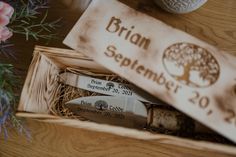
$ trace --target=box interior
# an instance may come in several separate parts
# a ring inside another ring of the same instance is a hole
[[[162,143],[173,145],[177,145],[201,150],[207,150],[223,152],[228,154],[232,154],[236,155],[236,149],[232,146],[228,146],[220,144],[214,144],[209,142],[203,141],[195,141],[167,135],[157,134],[153,134],[149,132],[132,129],[124,128],[115,126],[111,126],[103,124],[98,124],[91,122],[82,121],[78,120],[67,119],[51,115],[49,110],[50,106],[58,95],[58,75],[62,72],[68,67],[76,68],[80,67],[85,68],[89,68],[108,73],[109,71],[103,67],[97,64],[92,60],[88,58],[80,53],[70,50],[42,47],[38,45],[35,49],[34,56],[31,64],[29,68],[28,73],[23,89],[21,97],[18,108],[17,116],[32,118],[52,123],[58,123],[63,125],[103,132],[110,133],[131,138],[146,140],[158,140]]]

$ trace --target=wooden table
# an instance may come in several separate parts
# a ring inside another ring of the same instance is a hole
[[[103,136],[103,133],[97,133],[95,134],[86,130],[80,130],[59,125],[42,123],[27,119],[26,123],[31,132],[32,140],[28,142],[25,137],[18,134],[13,129],[9,129],[10,137],[6,142],[0,135],[0,157],[8,157],[16,156],[20,157],[35,156],[115,156],[150,156],[150,152],[155,152],[156,156],[162,157],[167,156],[216,156],[222,156],[222,154],[211,152],[207,153],[203,153],[200,151],[189,149],[182,155],[183,148],[177,147],[174,149],[169,149],[166,145],[155,142],[149,141],[147,145],[143,146],[142,141],[126,138],[128,139],[124,142],[120,137],[115,135]],[[135,1],[129,0],[120,0],[137,9],[163,21],[168,24],[191,34],[223,50],[236,55],[236,0],[230,0],[225,1],[221,0],[209,0],[208,3],[198,10],[192,13],[184,15],[174,15],[166,12],[158,7],[150,0],[139,0]],[[62,44],[62,40],[76,22],[80,15],[77,11],[65,6],[60,1],[52,1],[49,13],[49,19],[55,19],[63,16],[63,25],[59,30],[59,37],[57,41],[53,41],[47,46],[66,47]],[[17,60],[6,58],[0,55],[0,62],[12,63],[20,73],[23,82],[27,73],[27,69],[31,61],[34,44],[41,45],[45,42],[25,42],[22,37],[15,35],[12,39],[15,45]],[[19,85],[20,90],[23,85]]]

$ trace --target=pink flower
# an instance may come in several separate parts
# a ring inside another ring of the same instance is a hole
[[[2,40],[3,42],[4,40],[4,42],[8,39],[14,34],[10,31],[9,30],[7,27],[0,27],[0,44]]]
[[[2,2],[0,2],[0,26],[6,26],[9,22],[11,17],[14,12],[14,10],[9,4]]]
[[[11,17],[14,12],[14,10],[9,4],[2,2],[0,2],[0,44],[1,42],[1,41],[5,41],[12,36],[12,32],[10,32],[8,28],[6,26],[9,22]]]

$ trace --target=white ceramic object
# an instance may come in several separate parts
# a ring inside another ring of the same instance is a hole
[[[158,5],[167,11],[173,13],[181,14],[184,13],[188,13],[193,11],[199,8],[207,2],[207,0],[154,0]]]

